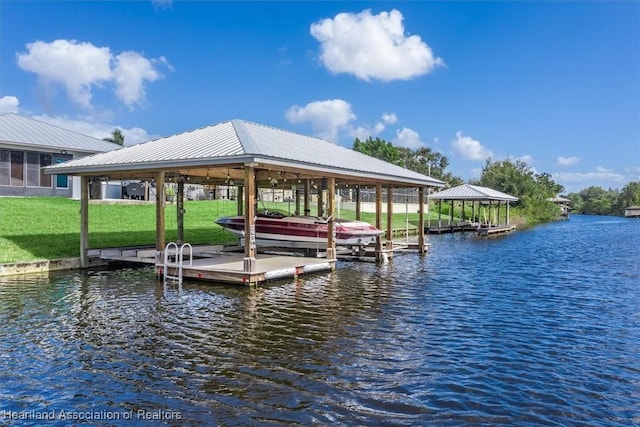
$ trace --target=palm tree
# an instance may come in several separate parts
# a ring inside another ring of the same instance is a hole
[[[123,146],[125,137],[120,129],[117,128],[113,130],[111,134],[113,136],[103,138],[104,141],[110,142],[121,145]]]

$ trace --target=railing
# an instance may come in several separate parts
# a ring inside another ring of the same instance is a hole
[[[183,243],[179,248],[176,242],[170,242],[165,246],[163,270],[164,276],[164,284],[166,285],[168,279],[176,281],[176,279],[181,287],[183,280],[183,272],[185,248],[188,248],[188,262],[187,266],[191,266],[193,259],[193,251],[192,246],[188,243]],[[174,274],[170,275],[169,272],[169,268],[175,269]]]

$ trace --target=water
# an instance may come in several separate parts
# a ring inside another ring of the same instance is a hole
[[[67,424],[73,417],[100,425],[156,424],[179,425],[424,425],[640,425],[640,220],[573,215],[571,219],[491,239],[459,235],[430,236],[431,252],[426,257],[406,253],[386,265],[340,262],[337,271],[255,289],[200,283],[187,283],[182,290],[163,288],[150,269],[112,270],[0,279],[0,424],[42,425],[35,417],[54,417],[46,425]]]

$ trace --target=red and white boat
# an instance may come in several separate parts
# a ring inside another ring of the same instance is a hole
[[[320,248],[326,249],[327,243],[328,220],[323,218],[311,216],[289,216],[274,212],[262,212],[257,215],[255,223],[256,233],[256,244],[265,246],[305,248],[311,249]],[[376,237],[384,233],[367,222],[352,220],[337,219],[333,221],[336,246],[366,246],[375,242]],[[244,239],[244,216],[219,217],[215,222],[235,235],[239,238]]]

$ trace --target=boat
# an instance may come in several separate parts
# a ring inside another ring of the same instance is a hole
[[[256,233],[256,244],[263,246],[303,248],[310,249],[327,249],[327,235],[329,220],[325,218],[313,216],[285,215],[279,212],[262,211],[256,215],[255,225]],[[333,219],[336,246],[355,247],[363,247],[375,242],[376,237],[384,233],[384,232],[366,222],[355,220]],[[244,216],[220,217],[214,222],[232,233],[240,239],[244,239]]]

